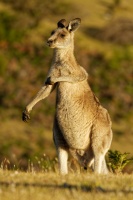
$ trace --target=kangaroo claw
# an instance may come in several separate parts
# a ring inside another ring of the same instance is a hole
[[[27,110],[24,110],[22,114],[22,119],[24,122],[28,122],[30,120],[30,116]]]

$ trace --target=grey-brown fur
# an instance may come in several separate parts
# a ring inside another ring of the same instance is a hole
[[[29,114],[35,104],[39,101],[47,97],[56,87],[57,91],[56,104],[56,110],[53,129],[53,135],[58,155],[60,168],[60,173],[67,174],[68,172],[67,166],[68,152],[70,152],[74,158],[76,158],[82,166],[86,168],[88,166],[92,167],[96,173],[106,173],[108,172],[105,161],[105,155],[110,147],[112,139],[111,121],[108,113],[106,109],[101,106],[99,101],[92,92],[87,80],[88,79],[88,75],[84,68],[79,65],[76,60],[73,53],[74,45],[73,43],[74,39],[74,33],[78,28],[80,24],[81,20],[77,18],[73,20],[66,27],[66,20],[59,20],[57,28],[50,37],[47,42],[49,47],[54,48],[54,54],[53,61],[44,85],[30,104],[28,104],[23,114],[23,120],[26,121],[30,118]]]

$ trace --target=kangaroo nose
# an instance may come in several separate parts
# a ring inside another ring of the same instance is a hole
[[[46,42],[50,45],[53,43],[53,39],[52,41],[51,39]]]

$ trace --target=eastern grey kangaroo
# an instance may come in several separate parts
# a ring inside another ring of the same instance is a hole
[[[70,152],[74,158],[76,158],[83,167],[87,169],[87,166],[92,167],[95,173],[102,173],[106,174],[108,171],[105,160],[105,155],[110,147],[112,139],[111,121],[108,113],[106,109],[101,106],[99,100],[93,93],[87,81],[88,75],[84,68],[81,67],[77,62],[74,56],[74,33],[79,27],[81,22],[80,18],[76,18],[67,25],[65,19],[60,20],[57,25],[57,29],[52,32],[47,42],[47,44],[50,48],[54,48],[54,52],[53,61],[50,69],[47,76],[44,86],[40,90],[34,99],[28,104],[23,112],[23,116],[22,117],[24,121],[28,121],[30,118],[30,113],[33,107],[36,103],[45,98],[56,88],[56,111],[54,120],[53,131],[53,135],[54,141],[57,151],[59,163],[60,173],[63,174],[67,174],[68,172],[67,162],[68,158],[68,152]]]

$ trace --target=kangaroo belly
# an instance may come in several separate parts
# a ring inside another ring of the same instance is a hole
[[[90,136],[91,130],[94,114],[91,109],[92,109],[89,103],[88,99],[90,94],[88,93],[91,91],[85,90],[85,87],[81,88],[82,85],[66,83],[63,84],[63,88],[62,90],[62,85],[58,87],[58,92],[56,93],[60,96],[57,96],[56,115],[56,117],[62,133],[67,143],[71,148],[80,149],[86,149],[90,142]]]

